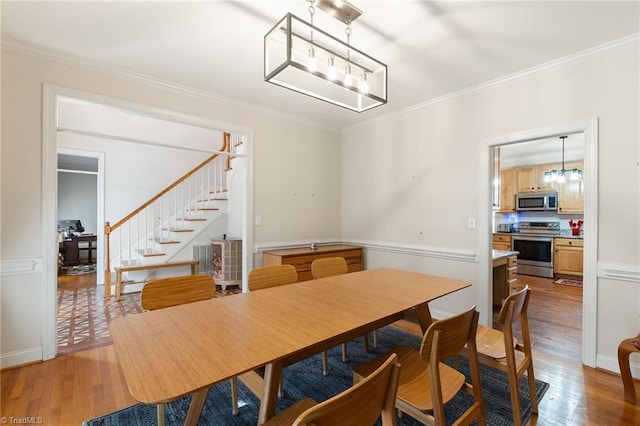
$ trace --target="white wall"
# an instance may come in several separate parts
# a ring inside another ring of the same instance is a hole
[[[79,66],[66,60],[22,53],[2,46],[2,129],[0,247],[0,274],[2,281],[0,291],[1,367],[42,359],[43,330],[42,314],[45,305],[56,301],[43,299],[43,289],[47,286],[56,286],[56,282],[45,282],[42,267],[43,257],[56,255],[43,252],[42,217],[42,92],[44,82],[145,105],[152,105],[158,110],[173,111],[184,115],[201,117],[253,130],[253,159],[252,184],[255,196],[252,201],[255,214],[263,216],[263,223],[253,234],[255,242],[302,240],[326,235],[340,236],[340,136],[335,132],[267,111],[221,100],[210,96],[100,70],[90,66]]]
[[[80,219],[86,233],[96,233],[98,229],[97,218],[97,175],[93,174],[80,173],[58,172],[58,220],[75,219]]]
[[[636,335],[640,324],[640,251],[639,90],[639,52],[637,42],[632,45],[591,56],[499,85],[449,98],[343,131],[342,233],[345,240],[373,244],[375,255],[367,253],[368,265],[407,266],[417,270],[438,273],[472,281],[476,290],[452,295],[434,304],[436,310],[455,312],[478,302],[477,283],[479,263],[460,255],[467,251],[479,253],[479,229],[467,229],[467,217],[480,217],[479,204],[481,165],[479,161],[481,141],[510,133],[586,121],[599,117],[599,206],[598,264],[614,264],[623,277],[617,280],[600,273],[597,282],[584,283],[598,288],[597,344],[598,364],[615,370],[617,345],[623,338]],[[403,251],[411,253],[398,256]]]

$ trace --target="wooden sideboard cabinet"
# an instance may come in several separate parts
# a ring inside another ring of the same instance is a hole
[[[349,272],[354,272],[363,270],[363,251],[362,247],[345,245],[330,245],[328,246],[319,246],[313,250],[310,247],[267,251],[263,252],[263,266],[270,266],[288,264],[295,266],[298,273],[298,282],[312,280],[311,271],[311,265],[314,260],[322,258],[333,257],[343,257],[347,262]]]

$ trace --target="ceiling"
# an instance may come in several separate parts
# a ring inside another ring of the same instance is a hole
[[[263,37],[288,11],[308,21],[308,6],[304,0],[283,1],[269,0],[226,1],[214,0],[209,2],[51,1],[1,1],[2,39],[32,47],[36,46],[162,80],[222,97],[291,115],[331,128],[340,129],[383,115],[390,114],[468,88],[638,33],[640,10],[638,1],[474,1],[352,0],[364,13],[353,24],[352,45],[389,65],[388,104],[360,114],[263,82]],[[315,25],[345,40],[344,24],[318,10],[315,15]]]

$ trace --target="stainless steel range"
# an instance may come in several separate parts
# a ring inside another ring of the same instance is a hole
[[[518,274],[530,275],[553,278],[553,240],[554,236],[560,235],[560,222],[543,222],[520,222],[517,233],[512,234],[512,250],[519,252],[518,257]]]

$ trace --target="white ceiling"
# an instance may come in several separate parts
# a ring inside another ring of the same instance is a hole
[[[638,1],[491,1],[352,0],[364,14],[353,23],[352,44],[389,66],[388,104],[360,114],[266,83],[263,78],[263,37],[272,26],[289,11],[307,21],[309,8],[304,0],[283,1],[269,0],[225,1],[217,0],[205,2],[177,2],[83,1],[63,2],[1,1],[2,39],[42,47],[246,103],[286,113],[332,128],[340,129],[378,116],[389,114],[458,91],[638,33],[640,10]],[[344,24],[317,10],[314,24],[344,39]]]

